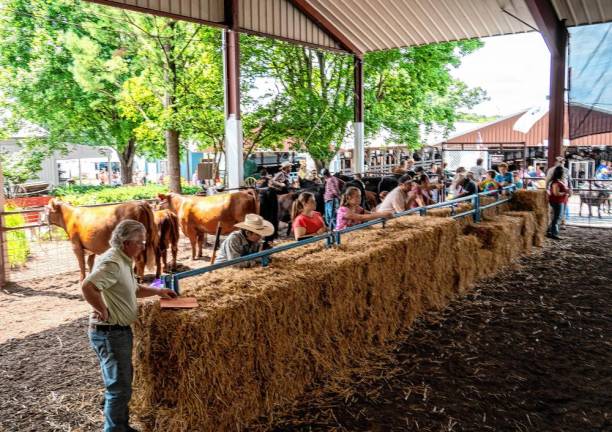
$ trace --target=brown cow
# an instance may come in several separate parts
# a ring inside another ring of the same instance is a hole
[[[145,249],[141,257],[137,257],[135,266],[137,275],[142,278],[145,266],[152,267],[155,261],[157,278],[160,274],[160,266],[159,259],[156,253],[158,245],[158,236],[152,209],[146,202],[131,202],[114,205],[95,207],[75,207],[53,198],[46,207],[48,222],[65,229],[79,264],[81,282],[85,277],[85,254],[89,252],[88,263],[91,272],[94,255],[99,255],[103,253],[110,247],[109,242],[113,230],[120,221],[127,219],[131,219],[141,222],[147,230]]]
[[[157,252],[161,259],[164,271],[167,272],[174,270],[176,266],[179,236],[179,226],[178,217],[168,209],[154,211],[155,223],[158,230],[159,243]],[[168,248],[171,248],[172,256],[171,266],[169,268],[167,262],[167,252]]]
[[[192,259],[196,259],[196,244],[198,248],[197,257],[201,259],[203,246],[206,242],[206,234],[216,234],[217,224],[221,224],[222,234],[228,234],[232,232],[235,224],[243,221],[246,214],[251,213],[259,214],[259,203],[258,196],[255,190],[250,189],[233,193],[218,194],[210,196],[183,196],[175,193],[159,194],[159,199],[166,202],[169,210],[178,216],[180,227],[185,236],[189,238],[192,249]]]

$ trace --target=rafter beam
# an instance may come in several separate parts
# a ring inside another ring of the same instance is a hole
[[[306,0],[289,0],[290,3],[297,9],[305,15],[337,42],[342,48],[360,58],[363,56],[363,52],[344,34],[330,21],[322,14],[318,11]]]
[[[564,24],[558,17],[554,8],[550,0],[524,0],[527,6],[538,27],[543,38],[551,54],[559,57],[565,55],[559,49],[561,39],[566,39],[567,30]]]
[[[550,0],[525,0],[527,6],[534,19],[551,54],[549,104],[548,157],[548,166],[552,167],[555,163],[558,156],[562,156],[563,150],[563,136],[565,109],[565,74],[566,52],[568,37],[568,33],[564,23],[560,21]]]

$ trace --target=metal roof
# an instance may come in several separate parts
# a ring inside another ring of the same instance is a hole
[[[277,39],[330,50],[343,50],[340,44],[316,23],[287,0],[240,0],[238,15],[239,28],[241,32],[270,37]],[[227,27],[225,16],[225,0],[87,0],[95,3],[183,20],[192,21],[219,27]]]
[[[533,125],[526,133],[519,132],[514,127],[516,123],[528,111],[523,111],[514,115],[489,123],[483,125],[466,133],[454,136],[446,141],[445,144],[453,145],[472,143],[477,145],[480,141],[485,148],[487,143],[515,143],[525,142],[529,147],[536,146],[542,146],[548,141],[548,129],[549,125],[548,112],[537,121]],[[570,140],[570,146],[612,146],[612,133],[598,133]],[[567,105],[566,104],[563,136],[567,141],[569,138],[568,129],[569,125]]]
[[[560,20],[566,20],[566,26],[570,27],[574,26],[601,23],[612,21],[612,1],[608,0],[551,0]]]
[[[440,42],[533,31],[537,26],[523,0],[238,0],[239,31],[328,49],[359,53]],[[189,20],[226,28],[225,0],[88,0],[93,2],[175,18]],[[566,20],[567,27],[612,21],[612,0],[551,0],[559,19]]]

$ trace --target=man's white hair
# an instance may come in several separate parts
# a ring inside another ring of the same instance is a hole
[[[117,225],[113,231],[111,236],[110,243],[111,247],[118,248],[122,248],[124,242],[127,241],[132,240],[136,237],[141,234],[146,234],[146,230],[144,225],[136,220],[127,219],[122,221]]]

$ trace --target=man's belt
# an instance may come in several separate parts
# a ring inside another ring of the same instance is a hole
[[[89,327],[92,330],[105,332],[119,330],[127,330],[131,328],[130,326],[116,325],[93,324],[90,324]]]

